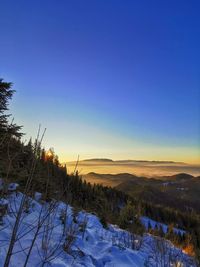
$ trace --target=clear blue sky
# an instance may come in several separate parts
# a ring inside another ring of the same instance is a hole
[[[45,147],[53,146],[63,161],[75,159],[78,153],[82,158],[91,157],[101,157],[142,159],[180,160],[194,162],[200,161],[200,27],[200,1],[172,0],[167,1],[121,0],[78,0],[53,0],[12,1],[6,0],[1,0],[0,31],[0,76],[6,80],[14,82],[14,87],[17,91],[10,108],[18,124],[24,124],[24,131],[29,135],[35,136],[39,122],[48,129],[44,143]]]

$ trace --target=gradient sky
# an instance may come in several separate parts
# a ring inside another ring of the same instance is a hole
[[[0,76],[8,81],[13,81],[17,92],[11,105],[11,109],[17,123],[24,125],[24,130],[27,134],[27,138],[36,134],[39,123],[48,128],[43,145],[47,147],[54,147],[62,161],[74,160],[79,153],[81,158],[104,157],[116,159],[128,159],[173,160],[200,163],[200,22],[200,1],[172,0],[164,1],[124,0],[41,0],[19,1],[1,0],[0,7]]]

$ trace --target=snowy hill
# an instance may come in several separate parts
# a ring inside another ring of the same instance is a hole
[[[4,266],[4,264],[13,229],[15,224],[21,201],[25,203],[19,222],[9,267],[23,266],[34,267],[46,266],[63,267],[70,266],[79,267],[83,266],[90,267],[104,267],[119,267],[154,266],[158,267],[171,266],[184,266],[182,267],[196,266],[192,258],[183,253],[169,242],[160,238],[156,238],[148,234],[141,237],[120,229],[116,226],[110,224],[106,230],[94,214],[87,213],[83,211],[78,212],[68,205],[62,202],[53,201],[48,203],[40,200],[40,194],[34,195],[37,201],[27,197],[20,193],[13,192],[5,199],[1,199],[1,205],[7,208],[6,214],[2,217],[2,221],[0,227],[0,266]]]

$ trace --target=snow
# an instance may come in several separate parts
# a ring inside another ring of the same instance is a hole
[[[16,188],[20,185],[16,183],[11,183],[8,185],[8,190],[10,191],[14,191],[18,189]]]
[[[147,217],[143,216],[141,217],[141,221],[144,226],[146,230],[148,230],[148,226],[150,223],[151,228],[154,229],[155,229],[157,226],[159,230],[160,226],[165,234],[166,234],[168,230],[168,225],[161,223],[158,222]],[[174,233],[183,235],[184,234],[187,232],[183,230],[175,227],[174,228],[173,227]]]
[[[9,203],[7,199],[3,198],[1,198],[0,201],[0,206],[5,206],[9,204],[7,203]]]
[[[36,201],[40,201],[42,197],[42,193],[38,192],[36,192],[35,191],[34,198]]]
[[[17,236],[18,240],[15,245],[13,253],[9,267],[24,266],[24,262],[32,240],[36,232],[38,219],[45,218],[44,222],[38,233],[27,267],[38,267],[42,266],[65,267],[71,266],[78,267],[95,267],[111,267],[162,266],[161,261],[163,258],[156,249],[156,238],[146,233],[143,237],[134,235],[114,225],[109,225],[106,230],[100,222],[97,216],[83,211],[79,212],[76,217],[72,207],[62,202],[41,203],[28,197],[26,200],[27,205],[22,214]],[[3,225],[0,226],[0,267],[4,263],[12,231],[16,218],[16,213],[24,196],[20,193],[13,193],[8,196],[6,200],[8,204],[8,212],[3,219]],[[161,241],[166,250],[165,260],[169,262],[167,266],[170,266],[171,255],[176,256],[176,260],[182,263],[184,267],[195,266],[192,259],[173,246],[170,242]],[[63,249],[66,242],[66,238],[74,237],[70,247],[65,246],[65,250]],[[147,218],[143,217],[144,224],[148,222]],[[66,229],[63,223],[66,219]],[[45,230],[49,228],[49,233]],[[47,233],[46,237],[43,233]],[[55,252],[52,257],[53,250]],[[150,223],[155,222],[151,220]]]

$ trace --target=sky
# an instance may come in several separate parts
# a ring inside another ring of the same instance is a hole
[[[200,163],[200,29],[200,2],[196,0],[191,1],[130,0],[70,0],[29,0],[0,0],[1,13],[0,20],[0,75],[4,80],[13,82],[16,93],[10,106],[11,111],[17,123],[24,126],[23,130],[27,141],[30,136],[35,137],[40,123],[47,130],[43,144],[46,148],[53,147],[59,156],[61,161],[68,161],[75,160],[79,154],[81,159],[92,158],[167,160],[182,161],[194,163]]]

